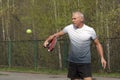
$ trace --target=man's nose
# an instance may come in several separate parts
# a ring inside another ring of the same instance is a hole
[[[72,19],[72,23],[73,22],[76,20]]]

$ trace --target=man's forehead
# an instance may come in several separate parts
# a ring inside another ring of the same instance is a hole
[[[80,15],[76,13],[75,15],[75,12],[72,16],[72,18],[76,18],[80,17]]]

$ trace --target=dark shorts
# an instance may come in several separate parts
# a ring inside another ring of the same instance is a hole
[[[88,77],[92,77],[91,67],[91,63],[77,63],[69,62],[68,71],[68,78],[74,79],[81,78],[82,79]]]

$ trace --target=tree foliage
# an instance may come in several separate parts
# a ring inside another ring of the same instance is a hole
[[[107,33],[105,32],[107,31],[106,26],[107,24],[109,27],[109,33],[110,37],[114,37],[118,36],[119,32],[119,14],[120,10],[119,6],[119,0],[113,0],[115,1],[109,0],[89,0],[91,1],[83,0],[49,0],[51,1],[46,0],[42,1],[38,0],[20,0],[22,1],[16,0],[1,0],[0,5],[1,3],[0,10],[0,14],[1,36],[0,36],[2,40],[19,40],[36,39],[42,39],[46,38],[49,34],[54,34],[52,33],[56,32],[56,29],[60,29],[59,30],[63,28],[67,25],[71,23],[71,12],[76,11],[80,11],[84,13],[85,17],[85,23],[95,28],[99,36],[104,37],[106,37]],[[33,32],[33,34],[32,36],[28,36],[25,32],[25,30],[28,28],[32,28]],[[116,28],[113,27],[117,26],[116,27]],[[104,36],[103,34],[104,32]]]

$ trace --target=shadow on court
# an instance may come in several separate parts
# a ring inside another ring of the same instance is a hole
[[[41,74],[36,74],[28,73],[24,73],[10,72],[0,72],[0,80],[71,80],[67,78],[66,79],[66,75],[55,75]],[[99,77],[95,77],[95,80],[120,80],[120,79],[116,78],[111,78]]]

